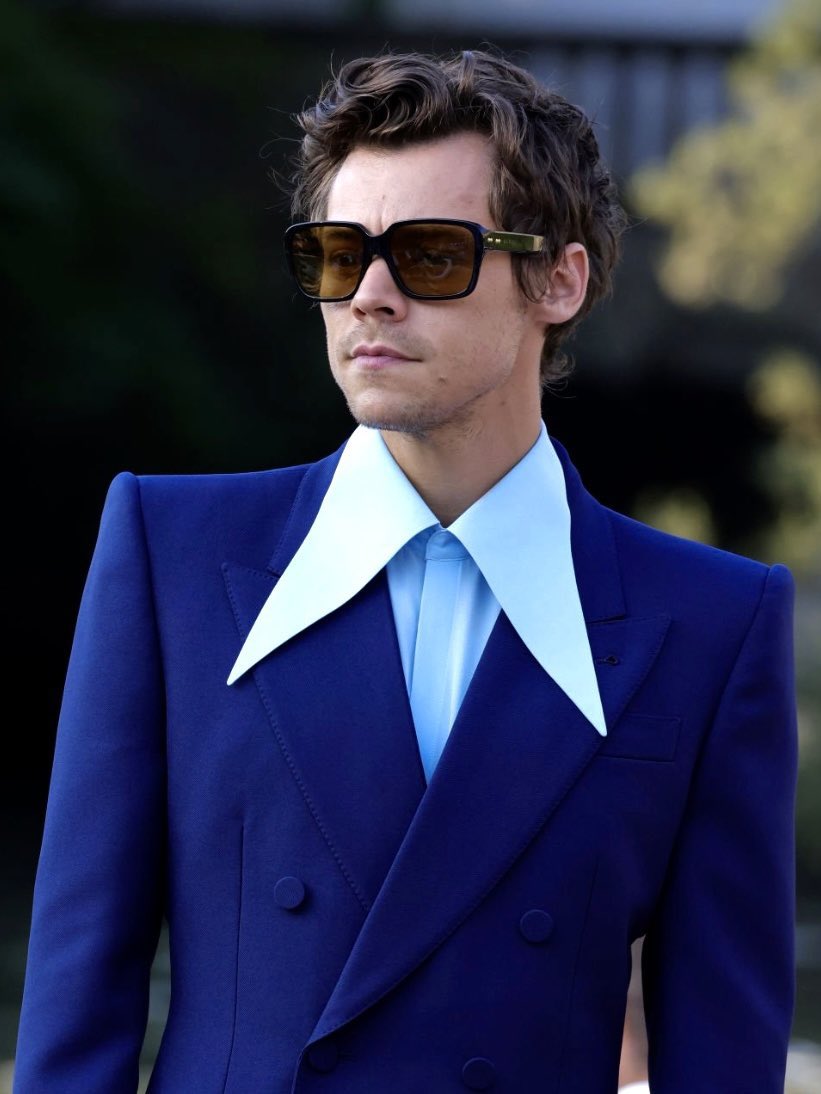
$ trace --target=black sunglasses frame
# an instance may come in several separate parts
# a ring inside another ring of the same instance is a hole
[[[336,221],[312,221],[293,224],[285,232],[285,249],[290,272],[300,292],[310,300],[326,303],[342,302],[352,299],[358,290],[374,257],[381,257],[386,263],[395,283],[402,293],[411,299],[426,300],[449,300],[462,298],[472,293],[476,286],[483,258],[488,251],[497,251],[532,256],[542,253],[545,237],[529,234],[500,231],[486,228],[474,222],[445,218],[417,218],[392,223],[382,234],[374,235],[358,222]],[[403,282],[390,250],[391,237],[398,229],[413,225],[440,224],[463,228],[471,233],[474,243],[473,268],[468,286],[458,293],[436,294],[422,294],[411,291]],[[355,229],[363,238],[363,254],[360,272],[352,291],[343,296],[327,297],[311,294],[303,288],[297,275],[292,239],[299,231],[318,227],[337,227]]]

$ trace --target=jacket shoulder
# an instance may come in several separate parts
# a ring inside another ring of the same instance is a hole
[[[773,565],[727,550],[668,533],[611,510],[607,509],[621,561],[626,595],[638,610],[647,610],[662,602],[667,603],[672,599],[709,614],[717,623],[728,614],[757,605],[767,584],[785,587],[786,594],[791,595],[793,580],[787,567],[777,563]]]
[[[295,509],[312,508],[315,494],[322,497],[338,460],[338,452],[320,461],[258,471],[204,474],[162,474],[136,475],[127,471],[120,472],[110,483],[104,514],[127,507],[139,514],[152,555],[168,556],[177,553],[204,555],[241,552],[245,546],[262,543],[274,547]]]
[[[298,489],[301,481],[313,464],[306,463],[262,470],[225,473],[161,474],[134,474],[126,471],[115,477],[114,483],[124,475],[135,480],[142,503],[146,506],[176,504],[196,505],[227,501],[241,504],[244,499],[266,500],[292,496]]]

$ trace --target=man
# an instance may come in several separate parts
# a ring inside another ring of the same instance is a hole
[[[565,452],[549,440],[540,417],[540,386],[556,375],[562,337],[607,288],[623,221],[588,122],[580,112],[502,58],[469,53],[450,59],[389,55],[348,64],[301,122],[304,130],[288,254],[300,290],[322,304],[331,369],[359,426],[341,451],[315,465],[245,475],[116,477],[107,500],[69,667],[38,879],[17,1065],[17,1093],[134,1091],[150,967],[162,915],[169,921],[172,999],[152,1092],[440,1093],[459,1090],[615,1092],[632,942],[641,935],[653,1094],[781,1091],[793,998],[793,802],[796,748],[791,657],[791,581],[788,572],[664,535],[604,509],[585,492]]]

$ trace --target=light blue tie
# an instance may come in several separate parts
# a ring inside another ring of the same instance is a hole
[[[445,530],[438,530],[430,536],[427,543],[424,581],[422,591],[410,689],[410,704],[417,734],[422,762],[428,783],[442,751],[461,702],[464,689],[460,667],[458,625],[460,585],[463,579],[464,562],[471,559],[465,548],[454,535]],[[454,637],[456,641],[456,657],[453,656]]]

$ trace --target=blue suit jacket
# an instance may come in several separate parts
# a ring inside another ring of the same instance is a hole
[[[587,494],[561,448],[568,485],[576,568],[609,730],[604,740],[536,663],[502,614],[497,622],[430,785],[425,787],[383,572],[345,606],[287,643],[231,688],[224,683],[251,623],[312,522],[339,455],[306,467],[237,475],[117,477],[111,486],[80,611],[65,689],[36,891],[15,1085],[18,1094],[133,1094],[146,1015],[150,966],[163,913],[169,922],[173,998],[150,1090],[156,1094],[426,1094],[470,1089],[523,1094],[611,1094],[615,1091],[632,941],[645,933],[644,971],[653,1094],[781,1094],[793,999],[793,802],[796,760],[789,572],[665,535],[607,510]]]

